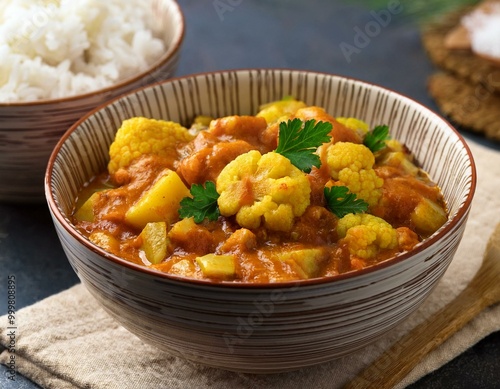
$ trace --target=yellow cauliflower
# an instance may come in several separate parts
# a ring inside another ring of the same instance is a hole
[[[288,119],[300,109],[306,107],[306,105],[304,102],[296,100],[292,98],[284,98],[281,100],[272,102],[261,106],[259,111],[256,116],[265,118],[268,124],[284,121]]]
[[[151,119],[140,117],[136,117],[124,121],[116,133],[114,141],[111,145],[109,151],[110,160],[108,166],[108,170],[110,174],[114,174],[118,169],[129,166],[132,160],[144,154],[155,154],[169,159],[173,162],[177,157],[177,145],[189,142],[193,137],[186,128],[175,122]]]
[[[274,152],[261,155],[259,151],[253,150],[239,156],[227,165],[221,172],[217,179],[216,188],[219,195],[218,204],[221,215],[226,216],[236,215],[236,221],[242,227],[250,229],[258,228],[263,222],[268,229],[278,231],[288,231],[293,227],[294,218],[303,214],[310,203],[310,195],[311,189],[307,175],[294,166],[286,157]]]
[[[338,220],[337,232],[340,239],[347,243],[349,250],[351,254],[364,259],[369,259],[375,257],[380,250],[385,249],[395,249],[398,245],[398,235],[396,230],[391,225],[381,218],[368,214],[349,214]]]
[[[347,142],[338,142],[329,146],[327,150],[327,163],[331,177],[349,188],[350,192],[354,193],[360,198],[367,202],[371,206],[376,205],[382,196],[383,179],[379,177],[373,169],[375,158],[370,149],[363,145]]]

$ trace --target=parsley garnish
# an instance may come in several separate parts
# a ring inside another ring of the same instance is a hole
[[[293,165],[306,173],[310,172],[313,166],[319,168],[321,164],[320,157],[314,152],[324,143],[329,142],[331,137],[328,135],[333,127],[330,122],[317,122],[313,119],[305,122],[297,118],[279,124],[279,137],[278,146],[275,151],[289,159]]]
[[[365,146],[366,146],[374,153],[383,149],[386,147],[386,140],[390,139],[389,134],[389,128],[386,124],[377,126],[371,131],[366,134],[363,142]]]
[[[197,223],[201,223],[206,218],[213,221],[217,219],[220,214],[217,202],[219,195],[216,190],[215,184],[208,180],[203,187],[203,185],[193,184],[190,189],[190,192],[193,197],[192,198],[188,197],[183,198],[180,203],[181,207],[179,210],[179,214],[181,218],[193,217],[196,224]]]
[[[357,198],[356,194],[350,193],[348,188],[344,186],[333,186],[329,188],[325,187],[324,189],[324,193],[327,203],[328,209],[338,217],[341,218],[350,213],[360,213],[365,212],[368,208],[368,203],[361,199]]]

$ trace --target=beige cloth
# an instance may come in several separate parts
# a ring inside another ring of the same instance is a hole
[[[44,388],[59,389],[92,388],[100,389],[203,388],[231,389],[236,388],[269,388],[284,389],[314,387],[318,389],[340,387],[347,382],[368,363],[415,325],[448,302],[464,288],[481,263],[488,236],[499,221],[500,197],[499,152],[469,141],[478,167],[478,186],[472,210],[463,240],[454,259],[447,272],[430,297],[419,310],[389,335],[358,353],[333,362],[285,374],[255,376],[246,374],[239,374],[200,366],[169,355],[143,343],[133,335],[115,323],[96,303],[81,284],[21,310],[17,313],[18,330],[16,364],[18,371]],[[486,310],[439,348],[427,356],[398,387],[404,387],[446,363],[489,334],[500,329],[500,304]],[[0,318],[1,344],[7,344],[6,316]],[[5,350],[0,356],[0,362],[6,364],[10,354]]]

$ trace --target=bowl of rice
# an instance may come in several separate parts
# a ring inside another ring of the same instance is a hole
[[[0,124],[0,202],[40,202],[44,200],[43,179],[48,159],[53,148],[63,133],[84,114],[107,101],[137,88],[169,78],[175,73],[184,36],[184,19],[181,9],[175,0],[130,0],[126,2],[118,0],[99,1],[95,0],[83,0],[76,2],[65,0],[7,0],[0,3]]]

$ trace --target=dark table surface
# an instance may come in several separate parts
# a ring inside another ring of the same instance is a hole
[[[185,15],[186,33],[177,75],[236,68],[292,68],[332,73],[356,78],[384,86],[411,97],[432,109],[437,109],[426,89],[426,79],[435,69],[428,59],[421,45],[418,26],[403,19],[397,8],[390,10],[390,5],[397,5],[398,1],[388,1],[384,19],[376,17],[368,2],[354,2],[329,0],[178,0]],[[14,274],[16,278],[17,309],[28,306],[78,283],[78,279],[66,259],[55,233],[46,204],[0,204],[0,316],[7,312],[7,277]],[[415,383],[411,388],[500,388],[500,333],[494,333],[446,365]],[[0,368],[0,388],[40,388],[18,374],[14,383],[6,378],[7,369],[3,364]],[[500,151],[500,146],[460,128],[466,139],[474,139]],[[363,40],[359,31],[371,32]]]

